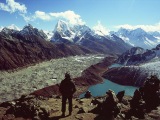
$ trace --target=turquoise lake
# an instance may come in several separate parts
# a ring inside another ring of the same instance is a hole
[[[104,82],[100,84],[95,85],[88,88],[90,89],[87,90],[91,91],[92,95],[95,96],[100,96],[105,95],[106,91],[110,90],[109,89],[113,90],[116,94],[120,91],[125,90],[125,95],[128,95],[133,96],[134,92],[137,88],[138,87],[129,86],[125,86],[117,84],[108,80],[104,80]],[[84,94],[86,93],[84,93],[80,95],[80,98],[84,97]]]
[[[92,95],[96,97],[96,96],[100,96],[105,95],[106,91],[110,90],[109,89],[113,90],[116,94],[120,91],[126,90],[125,91],[125,95],[128,95],[133,96],[134,92],[137,88],[138,87],[128,86],[120,85],[110,81],[106,79],[105,78],[104,82],[90,87],[89,88],[88,90],[91,91]],[[119,67],[122,65],[114,64],[109,67],[111,68],[115,67]],[[84,93],[79,96],[80,98],[84,97],[84,94],[86,93]]]

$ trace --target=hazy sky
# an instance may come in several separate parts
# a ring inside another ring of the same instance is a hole
[[[20,28],[21,28],[28,23],[32,24],[35,27],[46,30],[53,30],[56,23],[58,19],[63,19],[67,20],[70,24],[85,24],[92,28],[98,27],[96,28],[107,30],[115,30],[120,27],[123,27],[133,29],[139,27],[143,28],[147,31],[160,31],[160,0],[0,0],[0,27],[9,26],[12,24],[14,24]]]

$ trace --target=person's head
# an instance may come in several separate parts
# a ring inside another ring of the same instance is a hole
[[[89,90],[85,93],[90,94],[91,94],[91,92]]]
[[[65,73],[65,78],[67,79],[71,79],[71,77],[69,73]]]

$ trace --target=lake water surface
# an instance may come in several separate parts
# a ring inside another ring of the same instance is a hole
[[[128,95],[133,96],[134,92],[137,88],[138,87],[128,86],[120,85],[110,81],[106,79],[104,79],[104,82],[90,87],[89,88],[88,90],[91,91],[92,95],[95,96],[100,96],[105,95],[106,91],[110,90],[109,89],[113,90],[116,94],[120,91],[126,90],[125,91],[125,95]],[[118,64],[114,64],[109,67],[110,68],[123,66]],[[84,97],[84,94],[86,93],[84,93],[80,95],[80,98]]]
[[[92,95],[95,96],[100,96],[105,95],[106,91],[110,90],[109,89],[113,90],[116,94],[120,91],[126,90],[125,91],[125,95],[128,95],[133,96],[134,92],[137,88],[138,87],[128,86],[120,85],[110,81],[106,79],[105,81],[104,79],[104,82],[100,84],[95,85],[88,88],[90,89],[87,90],[91,91]],[[80,98],[84,97],[84,94],[86,93],[84,93],[80,95]]]

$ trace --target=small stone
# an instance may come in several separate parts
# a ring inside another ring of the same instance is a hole
[[[88,108],[86,107],[81,107],[78,112],[77,114],[86,113],[88,112]]]
[[[75,105],[74,108],[79,108],[78,105]]]
[[[76,115],[75,118],[79,120],[83,120],[85,118],[82,116]]]
[[[80,99],[78,98],[75,99],[76,101],[80,101]]]
[[[33,120],[42,120],[38,117],[40,116],[34,116]]]
[[[16,117],[12,114],[8,114],[7,117],[8,120],[11,120],[15,118]]]
[[[61,99],[61,96],[57,95],[56,97],[57,99]]]
[[[80,100],[79,102],[80,104],[84,104],[84,101]]]

